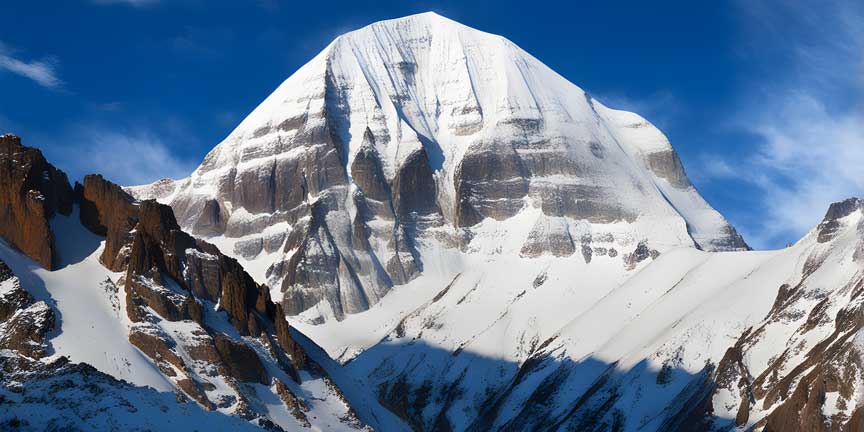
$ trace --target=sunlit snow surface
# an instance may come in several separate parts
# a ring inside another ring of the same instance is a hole
[[[126,303],[123,289],[113,292],[111,288],[120,275],[107,270],[99,261],[104,239],[86,230],[78,221],[77,207],[71,216],[56,215],[50,223],[55,234],[59,263],[58,270],[49,272],[0,241],[0,257],[20,279],[23,287],[39,300],[44,300],[55,309],[57,322],[55,331],[48,336],[55,355],[68,356],[71,361],[88,363],[100,371],[140,386],[148,386],[161,391],[174,390],[172,386],[162,375],[154,365],[128,341],[128,318],[120,306]]]

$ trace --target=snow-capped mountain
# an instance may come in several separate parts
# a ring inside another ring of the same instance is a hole
[[[207,156],[190,178],[122,188],[94,174],[72,189],[65,175],[12,135],[0,139],[0,292],[0,425],[52,429],[180,428],[322,430],[786,431],[864,431],[864,200],[852,199],[831,205],[823,221],[795,245],[778,251],[750,251],[741,236],[694,190],[674,149],[659,130],[636,114],[609,109],[509,41],[428,13],[380,22],[339,37],[282,84]]]
[[[382,299],[394,285],[403,285],[434,265],[438,250],[481,251],[493,255],[582,257],[585,263],[610,252],[619,260],[641,245],[661,252],[677,246],[695,246],[705,250],[742,250],[748,247],[725,219],[704,201],[688,180],[679,159],[662,133],[638,115],[609,109],[506,39],[472,29],[432,13],[376,23],[340,37],[278,87],[204,161],[188,179],[129,189],[134,195],[170,203],[183,227],[222,246],[249,264],[258,281],[267,283],[291,315],[304,314],[309,321],[338,319],[367,309]],[[486,239],[492,233],[505,241]]]

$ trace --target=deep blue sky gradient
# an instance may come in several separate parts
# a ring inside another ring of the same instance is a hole
[[[504,35],[609,106],[637,111],[658,125],[667,134],[703,195],[746,234],[759,231],[760,188],[752,182],[702,174],[707,158],[718,154],[733,164],[755,154],[763,138],[735,125],[738,114],[753,102],[753,90],[773,85],[795,74],[797,60],[767,24],[762,35],[759,22],[735,2],[642,2],[445,1],[425,2],[383,1],[226,2],[137,0],[133,2],[85,1],[1,3],[0,52],[23,61],[41,61],[51,66],[62,84],[49,88],[12,72],[0,70],[0,131],[20,134],[27,144],[40,147],[56,164],[78,179],[88,171],[110,171],[113,158],[89,157],[83,162],[70,160],[93,139],[84,129],[145,136],[167,148],[176,160],[174,171],[190,169],[285,78],[320,51],[337,35],[379,20],[432,10],[476,29]],[[153,181],[160,175],[186,175],[148,167],[139,173],[117,172],[119,182]],[[758,241],[760,247],[776,247],[801,235],[800,230]],[[838,91],[837,104],[855,104],[847,91]]]

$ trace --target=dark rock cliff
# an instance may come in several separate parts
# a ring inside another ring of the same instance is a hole
[[[48,163],[40,151],[34,148],[23,146],[19,137],[7,134],[0,136],[0,235],[25,254],[47,269],[55,268],[58,258],[49,221],[56,213],[67,215],[71,213],[74,195],[66,174]]]

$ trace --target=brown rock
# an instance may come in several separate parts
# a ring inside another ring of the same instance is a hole
[[[211,410],[215,408],[210,400],[206,396],[202,388],[203,386],[190,378],[185,378],[176,381],[178,387],[207,410]]]
[[[146,355],[152,359],[157,363],[161,370],[172,377],[175,373],[170,367],[162,363],[166,363],[172,365],[182,371],[186,371],[186,365],[176,352],[172,349],[173,343],[168,341],[156,334],[138,329],[131,329],[129,335],[129,341]]]
[[[236,342],[218,332],[214,338],[216,350],[217,350],[228,375],[242,382],[257,382],[263,384],[268,384],[269,382],[267,374],[256,352],[245,344],[241,342]]]
[[[852,198],[831,204],[822,222],[818,225],[817,229],[818,235],[816,240],[820,243],[825,243],[833,239],[836,235],[840,227],[839,220],[860,208],[864,208],[864,200]]]
[[[307,357],[305,352],[300,345],[295,342],[290,333],[290,327],[285,318],[284,312],[281,306],[277,305],[274,319],[275,328],[277,336],[277,340],[280,346],[288,355],[293,366],[297,369],[303,369],[306,365]]]
[[[47,347],[45,343],[45,339],[49,331],[53,329],[55,322],[55,315],[51,309],[46,303],[41,301],[37,302],[25,291],[21,288],[16,279],[13,289],[0,299],[0,322],[4,331],[0,333],[0,350],[11,350],[31,358],[40,358],[47,354]],[[0,266],[6,266],[0,260]]]
[[[80,218],[82,224],[96,234],[106,236],[106,243],[101,258],[103,264],[113,271],[122,271],[125,267],[128,257],[128,250],[122,249],[132,241],[130,232],[138,221],[138,207],[135,200],[118,186],[106,180],[100,175],[87,175],[84,179],[84,185],[76,184],[76,190],[80,203]]]
[[[645,242],[640,241],[634,251],[624,257],[625,266],[628,270],[632,270],[640,263],[649,258],[654,259],[659,256],[659,252],[653,249],[649,248]]]
[[[277,393],[292,415],[297,419],[299,423],[305,427],[310,427],[310,424],[305,414],[309,409],[303,401],[295,396],[293,392],[289,389],[287,385],[277,378],[274,378]]]
[[[67,215],[71,213],[74,195],[66,174],[49,164],[39,150],[21,145],[20,137],[8,134],[0,136],[0,235],[25,254],[47,269],[55,269],[57,258],[54,243],[54,237],[48,221],[56,213]]]

